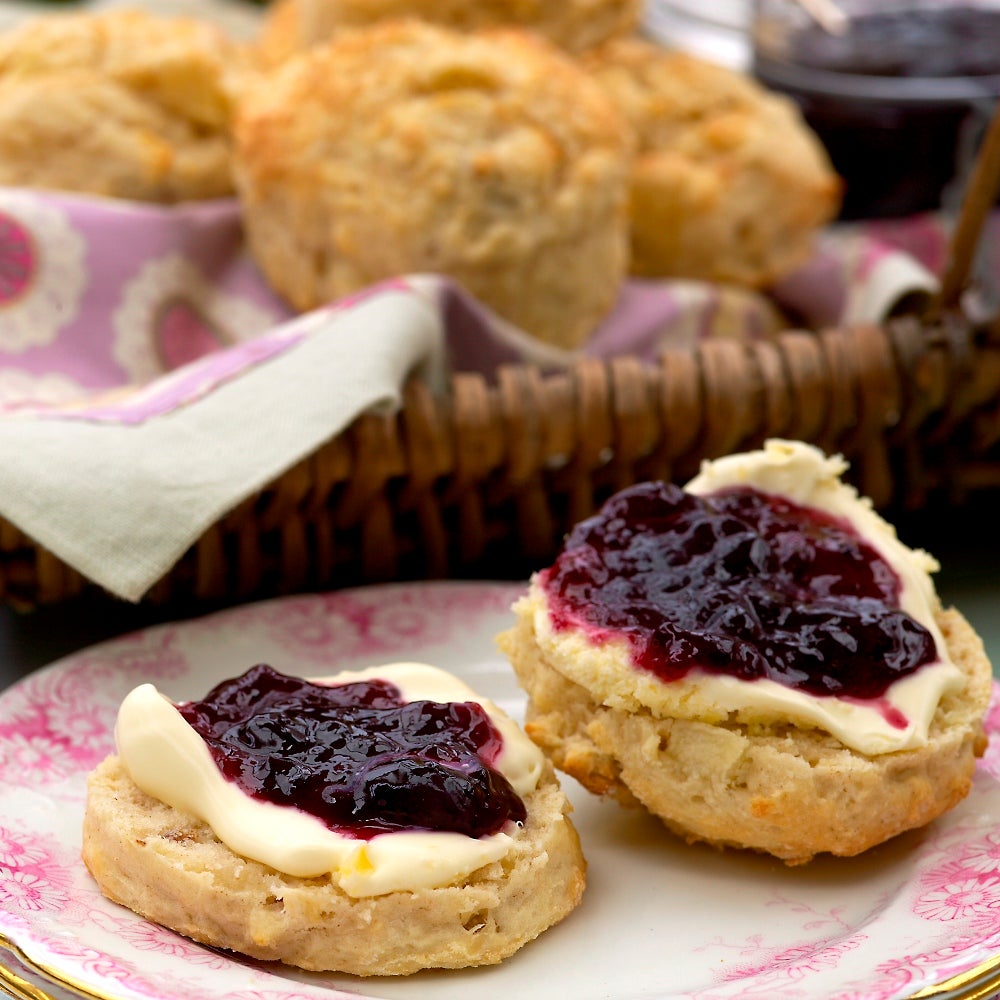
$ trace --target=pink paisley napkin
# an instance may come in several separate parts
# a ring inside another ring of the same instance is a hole
[[[237,204],[223,201],[164,208],[78,196],[0,188],[0,468],[0,515],[82,573],[117,596],[138,601],[212,522],[336,434],[365,409],[397,407],[404,379],[416,371],[442,392],[448,368],[492,373],[500,363],[527,360],[549,368],[567,364],[574,355],[548,348],[505,323],[448,281],[435,276],[407,275],[298,318],[272,293],[243,248]],[[915,220],[907,233],[846,230],[825,237],[813,261],[768,296],[691,282],[631,282],[583,351],[603,357],[625,352],[652,360],[665,347],[687,347],[708,336],[765,337],[795,323],[811,329],[846,320],[881,320],[902,295],[930,293],[945,231],[937,220]],[[923,260],[900,249],[908,241],[921,249]]]

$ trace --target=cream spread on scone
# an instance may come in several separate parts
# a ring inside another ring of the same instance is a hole
[[[939,603],[929,574],[938,566],[927,553],[910,549],[898,540],[894,531],[852,487],[840,480],[847,464],[839,457],[826,457],[817,448],[798,442],[771,440],[764,449],[704,463],[701,472],[685,487],[688,493],[705,495],[731,487],[747,486],[832,515],[844,521],[888,564],[900,580],[900,609],[931,633],[937,658],[891,684],[882,696],[870,700],[813,694],[766,678],[747,679],[701,669],[669,682],[634,667],[629,642],[609,634],[598,641],[581,628],[566,630],[554,626],[545,587],[537,576],[527,597],[538,641],[547,661],[569,679],[581,683],[610,707],[631,711],[642,705],[657,715],[715,723],[727,721],[770,727],[781,721],[820,728],[855,750],[872,755],[921,746],[927,742],[929,728],[942,695],[962,687],[962,674],[950,659],[934,615]]]
[[[361,839],[341,835],[310,813],[253,798],[223,776],[204,740],[183,717],[177,707],[151,684],[142,684],[124,698],[114,731],[119,755],[136,785],[152,797],[204,820],[231,850],[293,876],[312,877],[330,874],[348,895],[358,897],[449,885],[504,856],[518,832],[515,828],[476,838],[459,833],[434,831],[393,831]],[[535,789],[543,769],[543,755],[502,710],[447,672],[425,664],[400,663],[347,672],[314,681],[327,686],[375,680],[394,684],[405,701],[474,702],[482,706],[502,738],[502,748],[494,766],[520,797]]]

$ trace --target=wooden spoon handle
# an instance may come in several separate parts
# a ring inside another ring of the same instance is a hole
[[[958,308],[962,294],[968,283],[983,227],[996,201],[1000,185],[1000,102],[998,102],[977,155],[963,198],[961,207],[949,245],[940,291],[933,312],[939,312]]]

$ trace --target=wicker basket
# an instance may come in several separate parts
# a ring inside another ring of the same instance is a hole
[[[655,367],[626,356],[609,362],[582,361],[566,372],[546,376],[528,365],[503,368],[491,382],[476,374],[456,374],[447,398],[434,398],[420,382],[408,385],[402,410],[392,417],[366,416],[213,525],[147,597],[148,602],[214,605],[286,593],[397,579],[521,577],[552,558],[565,532],[617,489],[651,477],[682,481],[696,472],[701,460],[759,445],[769,436],[796,438],[845,455],[852,464],[850,478],[879,505],[922,506],[935,491],[959,501],[971,492],[1000,486],[1000,332],[970,324],[957,309],[982,224],[1000,182],[1000,114],[983,144],[956,231],[939,301],[931,312],[879,326],[782,335],[771,342],[708,341],[692,352],[668,352]],[[19,607],[57,602],[95,587],[11,524],[0,521],[0,598]]]
[[[851,478],[878,505],[922,505],[932,492],[946,490],[954,499],[1000,483],[1000,340],[952,321],[931,326],[908,319],[888,326],[787,334],[770,343],[705,342],[695,353],[666,353],[655,368],[630,358],[582,362],[566,373],[544,376],[526,365],[502,369],[493,385],[479,375],[456,374],[449,399],[434,399],[420,382],[409,385],[402,410],[393,417],[366,416],[211,527],[148,596],[149,601],[215,603],[390,579],[522,576],[552,557],[565,531],[621,486],[648,478],[687,479],[703,459],[758,445],[768,436],[795,437],[844,454],[852,463]],[[0,593],[17,605],[57,602],[86,589],[85,579],[8,523],[0,523]]]

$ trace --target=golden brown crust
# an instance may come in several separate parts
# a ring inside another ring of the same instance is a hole
[[[253,47],[255,53],[259,61],[264,67],[273,66],[289,58],[310,45],[302,34],[299,0],[272,0],[265,12],[262,27]]]
[[[557,765],[595,793],[612,795],[627,805],[641,803],[684,839],[768,852],[790,864],[802,863],[823,852],[850,857],[907,830],[922,826],[952,808],[968,793],[977,756],[986,748],[982,723],[993,674],[979,638],[957,610],[942,611],[938,619],[952,657],[966,675],[965,688],[942,698],[925,747],[870,757],[852,750],[822,731],[791,726],[749,726],[657,717],[644,707],[631,712],[610,708],[548,664],[537,642],[527,602],[522,602],[517,622],[500,640],[529,696],[527,732]]]
[[[213,27],[191,18],[160,18],[142,11],[118,10],[96,14],[49,15],[0,35],[0,184],[60,189],[160,202],[214,197],[232,193],[230,122],[234,91],[239,87],[241,59],[234,44]]]
[[[260,37],[260,46],[267,59],[274,61],[286,58],[294,52],[327,41],[342,31],[390,20],[414,18],[461,31],[508,26],[534,31],[570,52],[580,52],[631,32],[638,26],[641,10],[641,0],[533,0],[344,0],[280,0],[267,13]]]
[[[639,275],[685,277],[761,288],[807,258],[815,232],[838,212],[841,185],[823,148],[790,100],[765,90],[747,76],[681,52],[668,50],[638,38],[616,40],[585,56],[583,62],[618,104],[636,133],[638,148],[632,176],[632,272]]]
[[[510,853],[470,875],[463,884],[363,898],[349,897],[328,878],[295,878],[235,855],[204,824],[140,792],[115,756],[109,757],[90,775],[83,838],[83,858],[105,895],[144,916],[203,943],[314,970],[329,970],[365,976],[407,974],[426,968],[457,968],[498,963],[568,914],[578,904],[585,884],[585,866],[576,833],[567,816],[568,805],[549,768],[537,789],[525,798],[529,816]]]
[[[502,30],[464,35],[409,20],[347,33],[334,42],[299,55],[250,87],[237,118],[236,174],[251,250],[273,285],[298,309],[308,309],[394,275],[418,272],[447,273],[506,319],[541,339],[568,348],[582,341],[613,304],[627,265],[626,192],[630,135],[611,101],[568,57],[526,33]]]

